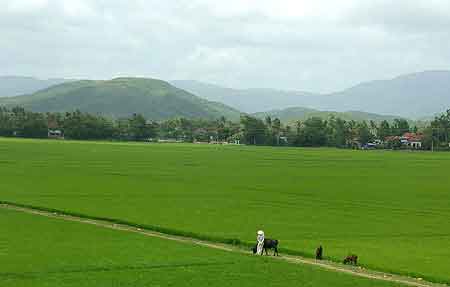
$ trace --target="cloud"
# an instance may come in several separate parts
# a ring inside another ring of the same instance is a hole
[[[394,77],[399,74],[430,69],[447,69],[450,57],[450,2],[442,0],[340,0],[238,0],[220,1],[198,0],[159,1],[153,0],[0,0],[0,29],[0,74],[34,75],[41,77],[71,77],[108,78],[119,75],[133,75],[157,77],[164,79],[188,79],[204,80],[235,87],[270,87],[282,89],[299,89],[325,92],[344,88],[365,80]]]
[[[42,9],[48,5],[48,0],[17,0],[13,1],[4,1],[0,2],[7,12],[12,13],[29,13],[37,11]],[[6,3],[1,3],[4,2]]]
[[[394,32],[405,33],[416,33],[438,32],[448,30],[450,23],[450,2],[446,0],[399,0],[395,1],[381,0],[376,1],[363,2],[359,5],[356,5],[350,9],[347,17],[350,25],[374,26]]]
[[[93,7],[89,4],[89,1],[81,0],[70,0],[72,1],[67,1],[61,2],[62,9],[65,16],[71,18],[91,18],[97,16],[96,12]]]

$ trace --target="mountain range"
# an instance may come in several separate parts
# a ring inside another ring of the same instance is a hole
[[[416,119],[433,115],[442,112],[450,107],[450,71],[428,71],[424,72],[400,76],[392,79],[366,82],[342,91],[329,94],[319,94],[296,91],[286,91],[270,89],[233,89],[204,83],[196,81],[172,81],[172,84],[208,100],[219,101],[236,109],[249,113],[290,108],[295,107],[342,112],[351,111],[363,111],[369,113],[399,116]]]
[[[45,112],[50,111],[71,111],[78,109],[87,112],[100,113],[116,117],[128,116],[133,113],[141,113],[149,118],[157,120],[176,117],[199,118],[216,118],[223,116],[235,120],[239,118],[241,112],[252,114],[258,117],[270,116],[279,118],[284,121],[290,121],[316,116],[324,118],[334,115],[345,119],[362,120],[391,120],[395,117],[414,119],[429,118],[436,114],[444,111],[450,107],[450,71],[429,71],[401,76],[388,80],[366,82],[340,92],[328,94],[318,94],[306,92],[269,89],[233,89],[195,81],[174,81],[170,83],[159,80],[140,78],[119,78],[107,81],[83,80],[79,81],[60,79],[43,80],[27,77],[0,77],[0,96],[9,96],[0,98],[0,105],[11,106],[20,105],[35,111]]]

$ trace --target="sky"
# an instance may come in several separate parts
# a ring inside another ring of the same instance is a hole
[[[428,70],[450,70],[450,0],[215,0],[44,0],[0,0],[0,75],[20,75],[44,78],[57,77],[72,78],[107,79],[119,76],[136,76],[157,78],[167,80],[197,80],[237,88],[270,88],[319,92],[337,91],[365,81],[390,78],[403,74]]]

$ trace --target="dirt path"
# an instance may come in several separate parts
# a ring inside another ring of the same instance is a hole
[[[10,204],[0,204],[0,208],[18,211],[36,215],[83,223],[116,230],[138,233],[147,236],[180,242],[198,245],[230,252],[249,254],[250,252],[235,246],[205,241],[187,237],[175,236],[138,228],[126,225],[113,223],[103,220],[95,220],[55,213],[38,210],[30,208],[21,207]],[[444,284],[437,284],[425,281],[420,278],[414,278],[392,274],[375,271],[357,267],[346,266],[328,261],[317,261],[313,259],[305,258],[298,256],[284,255],[277,257],[270,257],[276,260],[282,260],[296,264],[304,264],[316,266],[325,269],[336,272],[346,273],[355,276],[378,280],[387,281],[411,286],[422,287],[444,287],[449,286]]]

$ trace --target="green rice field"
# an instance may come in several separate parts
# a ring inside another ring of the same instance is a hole
[[[53,219],[0,209],[0,226],[9,232],[0,232],[0,262],[2,262],[0,273],[0,286],[13,286],[18,287],[33,286],[77,287],[90,286],[207,286],[348,286],[364,287],[377,286],[399,286],[393,284],[365,279],[334,272],[326,271],[309,266],[293,264],[257,257],[226,252],[188,244],[147,237],[142,235],[106,229],[76,222],[65,222],[59,219]]]
[[[216,238],[235,238],[249,243],[255,241],[256,231],[263,228],[267,237],[279,239],[281,250],[313,256],[316,247],[322,243],[325,256],[337,261],[350,253],[358,254],[362,265],[373,269],[416,276],[437,282],[450,282],[450,153],[370,151],[359,151],[328,149],[307,149],[176,144],[140,144],[0,139],[0,200],[132,222],[197,236]],[[147,264],[146,258],[159,248],[149,249],[142,247],[147,251],[134,262],[132,254],[117,264]],[[115,238],[113,244],[122,245],[129,240],[156,241],[152,239],[138,239],[134,234]],[[110,255],[115,246],[111,244],[103,247],[95,240],[86,240],[92,244],[98,244],[100,251]],[[223,254],[220,262],[232,261],[235,255]],[[248,271],[259,266],[252,258],[245,258],[251,266]],[[63,224],[59,223],[55,236],[62,236]],[[124,271],[125,276],[138,276],[139,271]],[[186,254],[193,254],[193,247],[184,247]],[[99,231],[99,236],[107,236],[113,231]],[[221,252],[204,250],[205,254],[218,254]],[[32,272],[40,263],[26,268]],[[12,266],[16,269],[1,272],[16,272],[20,267]],[[46,266],[55,262],[41,262]],[[292,273],[299,272],[294,265]],[[77,243],[84,239],[75,237]],[[89,251],[89,246],[79,246]],[[190,275],[188,270],[181,277]],[[226,268],[238,268],[228,264]],[[162,253],[156,256],[170,256]],[[82,276],[70,273],[72,277]],[[38,240],[36,244],[45,244]]]

